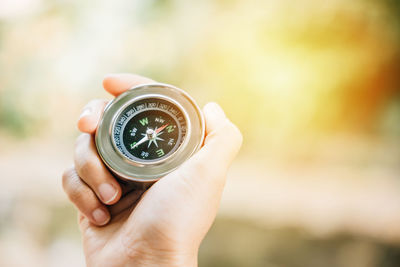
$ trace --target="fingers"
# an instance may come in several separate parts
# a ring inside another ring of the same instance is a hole
[[[110,207],[110,212],[112,216],[116,216],[117,215],[123,211],[129,208],[134,208],[135,206],[134,204],[138,201],[145,190],[132,190],[121,198],[119,202],[111,206]]]
[[[74,155],[76,169],[78,174],[81,178],[96,194],[102,203],[109,205],[116,203],[120,199],[122,192],[120,185],[114,177],[108,170],[98,156],[94,141],[94,136],[89,134],[83,134],[77,139],[75,150],[75,157]]]
[[[97,99],[90,101],[84,108],[78,120],[78,128],[81,132],[86,133],[93,134],[96,130],[101,117],[105,107],[108,101],[106,100],[100,99]]]
[[[65,171],[62,177],[62,182],[64,190],[70,199],[75,205],[81,213],[89,219],[93,224],[101,226],[107,224],[110,219],[110,215],[107,209],[98,199],[91,189],[81,180],[73,166]]]
[[[116,96],[129,89],[135,86],[142,84],[154,82],[153,80],[138,75],[130,74],[109,74],[104,78],[103,83],[105,90]],[[101,99],[97,99],[89,102],[84,108],[79,118],[78,123],[78,129],[82,132],[91,134],[95,133],[102,114],[106,105],[108,101]]]
[[[141,84],[151,83],[155,82],[154,81],[148,78],[133,74],[127,74],[124,73],[120,74],[108,74],[103,80],[103,85],[104,89],[113,95],[116,96],[135,86],[137,86]]]

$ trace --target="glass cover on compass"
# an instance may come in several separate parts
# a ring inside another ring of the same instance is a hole
[[[200,109],[191,97],[183,90],[167,84],[154,83],[137,86],[121,94],[109,103],[105,109],[97,130],[95,140],[97,149],[101,158],[105,164],[114,175],[122,179],[130,181],[148,183],[156,181],[177,168],[193,155],[202,145],[205,133],[204,119]]]
[[[184,115],[180,109],[172,103],[159,98],[146,98],[133,103],[123,110],[116,120],[113,130],[113,142],[117,149],[121,153],[127,158],[131,160],[144,163],[162,160],[167,158],[175,152],[184,140],[186,133],[186,120]]]

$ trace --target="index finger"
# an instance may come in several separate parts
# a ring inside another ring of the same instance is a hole
[[[119,73],[121,74],[107,74],[103,80],[103,86],[105,90],[112,94],[112,95],[117,96],[131,88],[139,85],[149,83],[153,83],[154,81],[148,78],[139,75],[133,74],[123,73]]]
[[[103,85],[104,89],[115,96],[116,96],[135,86],[148,83],[155,82],[148,78],[133,74],[107,74],[103,80]],[[78,128],[81,132],[86,133],[93,134],[96,130],[102,114],[105,107],[108,101],[104,100],[93,100],[86,105],[81,114],[78,121]]]

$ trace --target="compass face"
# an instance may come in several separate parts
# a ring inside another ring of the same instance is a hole
[[[171,85],[155,83],[136,86],[124,92],[111,101],[105,108],[96,133],[95,139],[96,147],[100,157],[111,172],[117,177],[123,180],[147,184],[154,182],[175,170],[195,153],[201,146],[204,140],[205,130],[204,119],[200,109],[194,101],[185,91]]]
[[[121,154],[128,159],[135,162],[146,163],[152,163],[166,159],[176,152],[186,137],[187,123],[186,119],[181,109],[175,104],[169,101],[159,98],[146,98],[134,102],[128,105],[117,117],[114,125],[112,129],[113,141],[114,145]]]

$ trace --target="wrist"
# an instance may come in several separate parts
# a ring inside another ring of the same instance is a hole
[[[171,251],[160,251],[154,252],[148,251],[145,253],[139,253],[141,252],[133,253],[131,252],[129,256],[129,263],[125,266],[144,267],[149,267],[153,266],[162,267],[198,267],[198,253],[173,252]]]
[[[148,244],[148,242],[140,240],[133,242],[132,241],[127,244],[122,241],[125,254],[127,259],[129,263],[124,266],[145,267],[153,266],[162,267],[198,267],[198,246],[178,246],[170,244],[166,245],[167,244],[161,245],[159,242],[157,245],[153,244]]]

